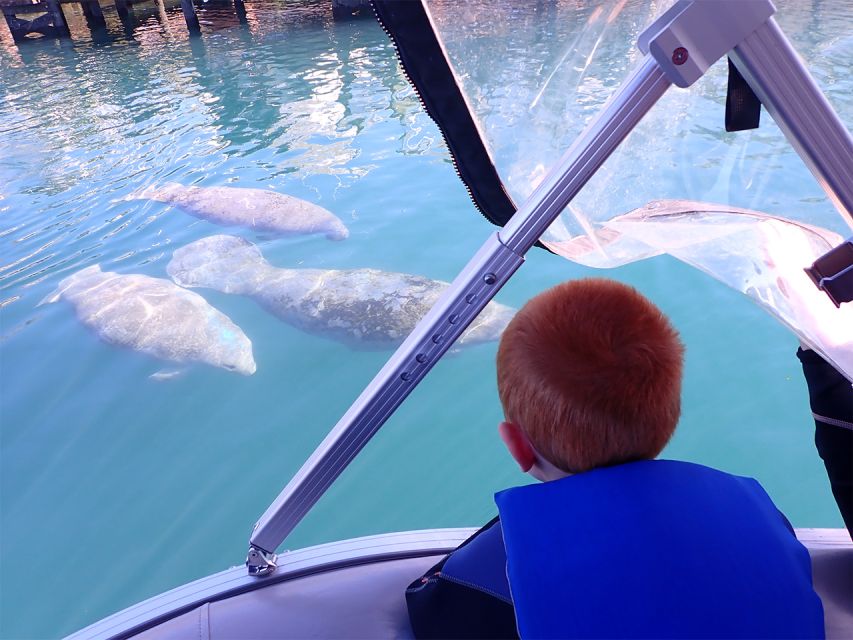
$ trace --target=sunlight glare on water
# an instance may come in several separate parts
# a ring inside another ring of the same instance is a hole
[[[400,72],[390,41],[371,19],[334,23],[327,2],[247,1],[247,22],[241,25],[229,4],[200,11],[203,36],[189,39],[179,7],[137,9],[137,27],[127,34],[109,9],[107,33],[94,38],[76,13],[70,41],[44,39],[16,46],[5,33],[0,41],[0,574],[0,637],[59,637],[149,596],[243,561],[251,526],[390,355],[390,347],[334,339],[334,335],[282,322],[246,296],[194,289],[251,339],[257,372],[250,376],[202,364],[186,367],[106,343],[80,322],[68,300],[43,305],[62,279],[96,263],[105,271],[168,279],[166,267],[177,249],[208,236],[227,233],[252,241],[275,268],[322,270],[368,268],[450,281],[494,229],[474,208],[456,175],[440,134]],[[514,307],[563,279],[605,274],[638,287],[672,317],[688,347],[682,424],[665,456],[700,462],[759,479],[796,526],[841,526],[813,443],[812,425],[792,335],[741,296],[671,258],[657,258],[605,272],[591,270],[536,250],[496,300]],[[482,524],[494,514],[493,492],[525,481],[502,450],[495,432],[501,416],[494,383],[494,341],[453,352],[429,376],[284,544],[290,548],[385,531]],[[322,234],[284,236],[214,223],[153,200],[127,200],[128,195],[169,182],[202,187],[239,187],[277,191],[318,205],[335,214],[350,231],[347,240],[331,241]],[[849,115],[850,77],[827,65],[818,80],[833,85]],[[777,168],[800,179],[809,202],[826,203],[801,164]],[[850,24],[823,44],[850,53]],[[718,114],[703,127],[722,127],[722,105]],[[827,4],[813,2],[808,10],[832,12]]]

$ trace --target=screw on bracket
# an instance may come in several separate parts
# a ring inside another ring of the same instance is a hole
[[[678,47],[673,51],[672,56],[672,61],[675,65],[679,66],[685,63],[689,59],[689,54],[687,49],[683,47]]]
[[[247,557],[246,564],[249,575],[259,577],[265,576],[270,574],[275,570],[277,557],[275,553],[267,552],[251,544]]]

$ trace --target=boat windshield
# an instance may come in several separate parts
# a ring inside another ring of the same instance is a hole
[[[195,3],[202,34],[190,37],[179,1],[133,3],[129,17],[104,2],[105,27],[93,28],[77,4],[62,2],[71,38],[55,39],[34,33],[18,44],[0,18],[0,537],[0,638],[60,637],[145,598],[243,562],[252,526],[379,371],[429,306],[498,227],[476,213],[453,169],[460,153],[484,145],[495,182],[468,185],[478,198],[498,198],[484,212],[504,222],[638,61],[636,37],[670,3],[656,0],[479,0],[426,2],[484,142],[446,143],[398,64],[393,45],[375,19],[336,20],[329,0],[245,0],[243,17],[232,2]],[[842,526],[820,459],[812,447],[813,425],[793,335],[741,293],[746,291],[801,333],[815,320],[813,306],[783,309],[797,288],[773,283],[849,230],[766,113],[758,130],[724,133],[725,69],[722,62],[690,90],[671,89],[543,238],[552,252],[536,249],[496,296],[489,317],[442,358],[287,539],[287,549],[394,531],[482,525],[495,515],[494,492],[530,481],[512,462],[496,433],[502,416],[494,375],[498,338],[514,309],[558,282],[603,274],[636,287],[671,317],[687,348],[679,429],[663,455],[757,478],[796,527]],[[845,122],[853,124],[853,2],[780,0],[777,17]],[[289,225],[278,228],[266,217],[278,213]]]
[[[751,298],[853,378],[853,304],[837,309],[802,270],[849,235],[852,220],[835,210],[772,118],[764,111],[758,129],[728,133],[724,125],[728,65],[723,58],[690,89],[670,89],[547,231],[542,243],[554,253],[589,267],[611,268],[667,252]],[[428,13],[503,186],[516,206],[526,199],[643,55],[636,45],[639,35],[669,3],[626,0],[599,2],[518,2],[427,0]],[[853,45],[848,7],[782,1],[776,17],[844,123],[853,120],[853,100],[841,80],[849,71]]]

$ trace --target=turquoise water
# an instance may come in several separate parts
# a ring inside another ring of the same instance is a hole
[[[333,23],[325,2],[301,3],[247,2],[248,23],[240,25],[227,8],[202,12],[203,38],[189,40],[179,11],[141,13],[136,29],[127,35],[110,12],[108,37],[94,40],[77,20],[74,40],[0,44],[0,485],[0,637],[57,637],[165,589],[242,562],[253,523],[391,353],[356,349],[287,326],[246,299],[200,289],[206,299],[234,320],[252,340],[258,370],[251,378],[200,365],[162,382],[149,377],[171,365],[103,342],[80,324],[67,302],[37,306],[64,277],[96,262],[106,270],[163,277],[173,249],[208,235],[229,231],[257,243],[272,264],[283,267],[340,268],[371,267],[450,280],[493,229],[473,207],[456,176],[440,135],[400,73],[389,41],[372,21]],[[758,478],[796,526],[841,526],[812,439],[812,426],[792,336],[744,298],[672,259],[663,256],[606,273],[638,287],[670,314],[688,346],[683,419],[666,454]],[[493,515],[492,492],[523,480],[502,450],[495,433],[500,414],[493,377],[494,343],[461,350],[442,361],[284,544],[289,548],[384,531],[481,524]],[[321,205],[338,215],[351,230],[348,240],[333,243],[320,236],[276,238],[216,226],[155,202],[120,200],[135,189],[165,181],[274,189]],[[514,307],[553,283],[598,273],[536,250],[497,299]],[[809,203],[821,198],[802,167],[791,164],[781,169],[802,179]]]

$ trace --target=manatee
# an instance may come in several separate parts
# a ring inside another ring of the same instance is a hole
[[[181,286],[212,288],[223,292],[247,296],[280,319],[308,333],[326,336],[356,347],[367,348],[387,348],[400,344],[437,300],[449,284],[420,276],[369,269],[334,270],[277,268],[269,264],[255,245],[243,239],[226,235],[216,235],[196,241],[175,251],[166,271]],[[514,314],[512,308],[492,301],[457,341],[462,345],[496,340]]]
[[[71,303],[75,308],[78,319],[107,343],[123,346],[163,359],[182,363],[196,361],[248,375],[257,371],[250,341],[240,328],[196,293],[177,286],[171,281],[137,274],[125,275],[102,271],[99,265],[93,265],[64,278],[54,292],[39,304],[55,302],[61,298]]]
[[[326,209],[295,197],[265,189],[242,188],[221,186],[213,187],[185,186],[170,182],[158,187],[149,187],[126,197],[125,200],[148,199],[168,204],[196,217],[224,226],[244,226],[259,232],[267,232],[279,235],[297,235],[321,233],[331,240],[342,240],[348,237],[349,231],[342,221]]]

